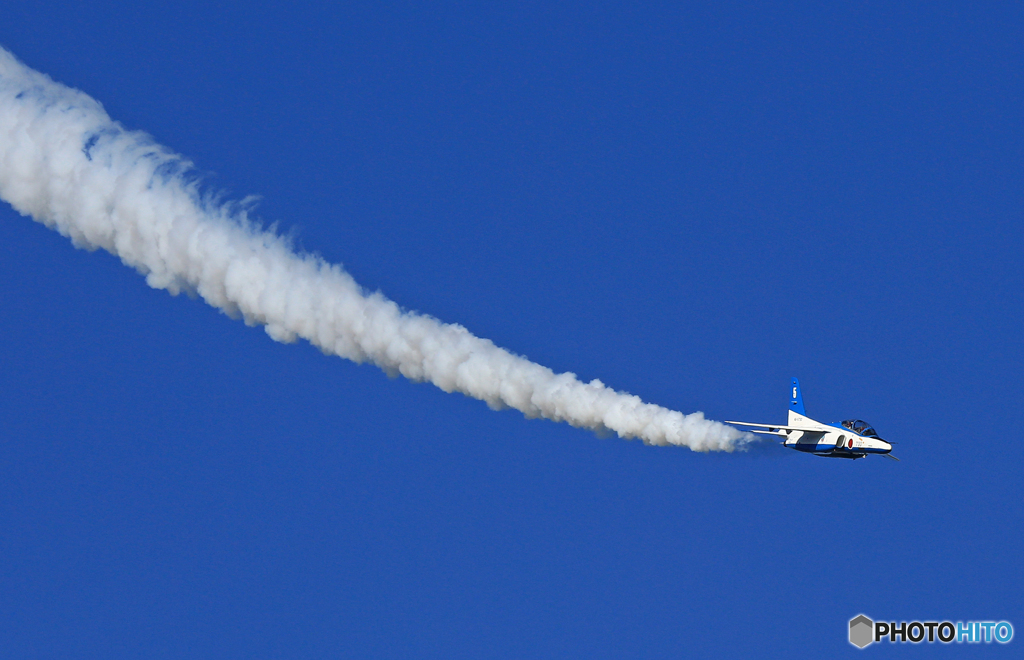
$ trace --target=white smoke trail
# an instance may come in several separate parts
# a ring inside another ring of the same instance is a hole
[[[340,266],[328,264],[316,256],[295,254],[280,236],[252,227],[239,204],[222,204],[202,196],[189,172],[190,164],[139,132],[128,131],[108,117],[100,104],[85,94],[62,85],[18,62],[9,52],[0,47],[0,196],[22,213],[70,238],[78,248],[103,248],[146,276],[148,285],[175,293],[192,290],[212,305],[253,325],[260,324],[273,339],[287,343],[303,337],[326,352],[359,362],[370,361],[390,373],[432,383],[446,392],[459,392],[484,401],[493,408],[513,407],[529,417],[542,417],[601,432],[609,428],[625,438],[637,437],[652,445],[683,445],[697,451],[733,451],[753,437],[695,412],[688,415],[643,402],[636,396],[615,392],[596,380],[583,384],[571,373],[559,374],[506,351],[458,326],[404,310],[378,293],[367,294]]]

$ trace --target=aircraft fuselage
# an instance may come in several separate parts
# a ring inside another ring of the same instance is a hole
[[[889,454],[893,445],[879,438],[863,436],[838,424],[821,424],[805,417],[801,420],[793,419],[791,425],[805,425],[809,427],[818,427],[819,430],[777,430],[778,434],[785,437],[784,446],[795,450],[818,455],[852,459],[861,458],[869,454]]]

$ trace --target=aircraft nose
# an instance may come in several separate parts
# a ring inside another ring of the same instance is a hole
[[[891,444],[885,441],[880,441],[883,446],[884,451],[887,453],[891,452],[892,448]]]

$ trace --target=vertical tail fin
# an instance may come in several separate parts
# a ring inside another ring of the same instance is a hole
[[[790,401],[790,409],[801,415],[805,415],[806,413],[798,378],[794,377],[792,380],[791,396]]]
[[[802,393],[798,379],[794,377],[791,383],[789,413],[788,418],[791,425],[795,422],[803,421],[806,414],[804,404]]]

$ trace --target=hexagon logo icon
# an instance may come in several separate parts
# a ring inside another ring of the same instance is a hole
[[[862,614],[849,621],[849,639],[850,643],[862,649],[873,642],[873,637],[874,621]]]

